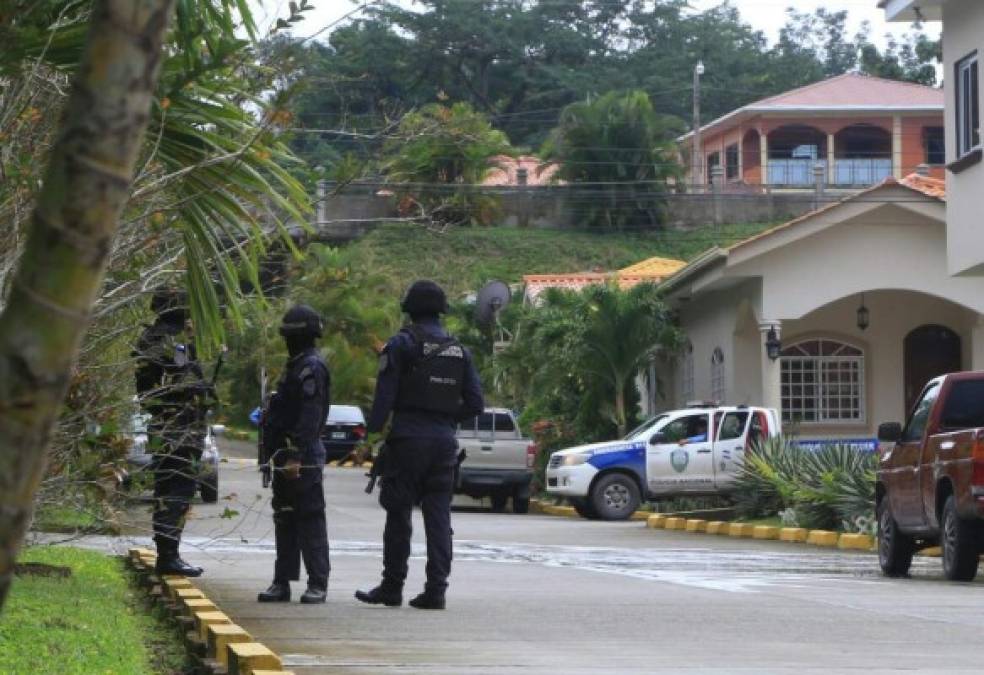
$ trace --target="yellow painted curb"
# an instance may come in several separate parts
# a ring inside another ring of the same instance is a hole
[[[647,521],[650,516],[652,515],[651,512],[645,511],[636,511],[630,516],[629,520],[634,521]]]
[[[850,534],[846,533],[840,535],[837,545],[840,549],[872,551],[875,547],[875,541],[872,536],[863,534]]]
[[[942,547],[929,547],[919,552],[919,555],[930,557],[942,557]]]
[[[830,547],[836,547],[839,540],[839,535],[837,532],[817,530],[811,530],[808,535],[807,539],[807,543],[819,546]]]
[[[218,611],[212,612],[195,612],[194,617],[198,633],[200,638],[203,643],[207,641],[208,631],[209,626],[215,624],[232,624],[231,619],[224,612]]]
[[[685,525],[685,530],[689,532],[705,532],[707,527],[707,521],[700,519],[687,519]]]
[[[181,602],[183,606],[183,613],[193,619],[196,612],[213,612],[219,610],[212,601],[204,597],[200,598],[183,598]]]
[[[730,525],[728,534],[732,537],[753,537],[755,525],[748,523],[731,523]]]
[[[714,535],[727,534],[729,523],[722,521],[712,521],[707,523],[705,531],[708,534]]]
[[[176,592],[181,589],[190,589],[194,588],[190,581],[183,577],[176,578],[171,576],[166,576],[161,578],[161,583],[166,592],[167,596],[173,600],[176,596]]]
[[[251,675],[295,675],[294,671],[270,670],[253,670]]]
[[[250,634],[241,627],[235,624],[212,624],[208,626],[207,649],[207,655],[217,661],[228,668],[229,660],[228,645],[244,642],[253,642]]]
[[[752,535],[753,539],[768,540],[775,540],[779,538],[779,528],[775,526],[758,525],[754,527]]]
[[[256,642],[242,642],[228,645],[227,650],[228,675],[251,675],[258,669],[269,669],[278,670],[282,668],[282,660],[266,646]]]
[[[339,465],[339,461],[337,460],[332,460],[327,463],[327,466],[334,467],[338,467]]]
[[[779,540],[787,542],[795,542],[806,543],[808,536],[808,530],[804,528],[780,528],[779,535]]]
[[[175,602],[180,603],[186,599],[205,599],[204,594],[199,589],[193,588],[182,588],[176,590],[173,598]]]
[[[664,527],[667,530],[681,530],[685,528],[686,524],[685,519],[678,517],[670,517],[665,520]]]
[[[663,528],[665,524],[666,518],[665,514],[653,514],[648,517],[646,522],[648,528],[659,529]]]
[[[350,468],[354,466],[354,462],[350,460],[348,460],[341,464],[342,468]]]
[[[578,517],[576,510],[572,507],[568,506],[550,505],[544,505],[542,508],[545,513],[552,515],[570,517]]]

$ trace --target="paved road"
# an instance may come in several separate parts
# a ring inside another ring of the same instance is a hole
[[[188,558],[208,568],[200,582],[206,593],[258,639],[283,655],[287,666],[299,674],[321,673],[688,673],[956,673],[981,673],[984,584],[958,585],[942,581],[937,559],[919,559],[912,580],[886,580],[877,575],[875,557],[789,545],[648,530],[640,523],[603,523],[535,515],[493,514],[471,503],[457,507],[453,519],[456,549],[447,612],[368,607],[353,600],[354,589],[374,586],[380,571],[383,516],[375,501],[364,494],[362,471],[330,468],[325,475],[333,569],[327,605],[259,605],[254,594],[269,583],[274,559],[268,493],[260,492],[254,467],[236,459],[223,466],[221,494],[231,496],[214,506],[196,505],[188,531]],[[408,593],[414,594],[423,585],[422,528],[418,513]],[[240,512],[230,519],[218,517],[227,508]]]

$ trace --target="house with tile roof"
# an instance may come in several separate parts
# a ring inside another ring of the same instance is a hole
[[[900,179],[927,164],[929,175],[942,179],[945,160],[943,89],[849,73],[751,103],[702,126],[699,135],[692,132],[680,138],[681,156],[691,159],[693,143],[698,143],[700,166],[687,168],[689,185],[709,185],[715,176],[729,189],[814,187],[818,179],[826,186],[855,189],[876,184],[888,177]]]
[[[984,295],[979,278],[951,275],[947,269],[946,191],[942,180],[916,175],[900,180],[889,177],[877,185],[726,248],[712,248],[662,283],[668,301],[676,310],[687,341],[683,354],[659,367],[666,374],[663,394],[647,394],[650,409],[667,409],[697,399],[769,406],[780,410],[786,427],[806,439],[849,439],[873,444],[878,423],[903,419],[927,381],[941,373],[967,369],[984,369]]]
[[[535,304],[542,293],[549,288],[558,288],[578,291],[590,285],[612,282],[617,283],[623,289],[630,288],[641,283],[659,283],[686,266],[684,261],[659,257],[653,257],[614,272],[593,271],[580,273],[527,275],[523,277],[525,302]]]

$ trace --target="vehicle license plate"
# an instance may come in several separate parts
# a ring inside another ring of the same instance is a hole
[[[333,440],[334,439],[344,439],[348,436],[346,432],[332,432],[331,436]]]

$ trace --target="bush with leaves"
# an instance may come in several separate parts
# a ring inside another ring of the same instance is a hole
[[[441,224],[491,224],[498,214],[498,202],[495,197],[474,189],[494,166],[493,160],[496,156],[512,154],[513,150],[505,134],[493,128],[486,116],[476,111],[468,103],[456,103],[452,105],[431,104],[404,116],[396,130],[383,146],[381,170],[389,181],[408,184],[401,203],[420,205],[428,217]]]
[[[747,517],[783,515],[784,522],[801,527],[869,532],[874,522],[875,472],[877,465],[877,454],[850,446],[839,444],[825,445],[815,450],[799,446],[795,440],[787,437],[770,439],[748,452],[734,487],[734,496],[738,512]]]

